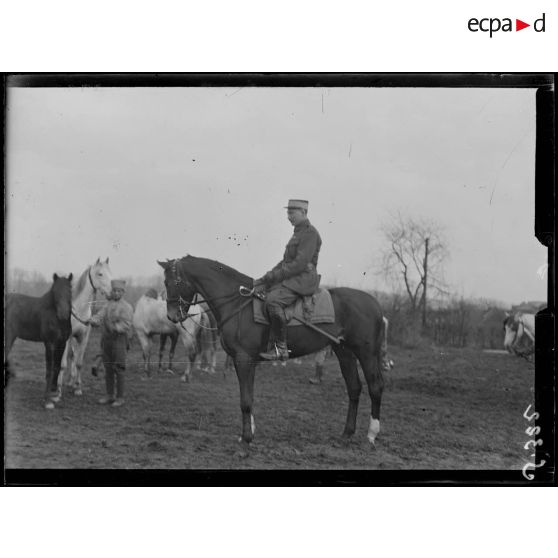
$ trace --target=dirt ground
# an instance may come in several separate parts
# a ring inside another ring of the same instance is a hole
[[[314,371],[311,359],[285,366],[259,365],[256,376],[254,413],[257,431],[248,457],[239,457],[237,440],[241,425],[238,386],[234,371],[223,375],[224,353],[219,352],[218,371],[214,376],[195,370],[191,384],[181,383],[179,375],[156,374],[144,381],[140,373],[141,353],[138,341],[133,344],[127,380],[126,406],[119,408],[100,406],[95,402],[104,392],[104,379],[91,376],[91,364],[99,346],[98,332],[94,332],[89,343],[83,377],[84,396],[76,397],[67,389],[61,402],[53,412],[43,409],[44,372],[43,345],[17,340],[10,357],[14,375],[5,391],[5,468],[156,469],[391,470],[422,469],[519,470],[526,463],[524,410],[533,401],[534,365],[508,354],[428,348],[407,350],[391,346],[390,355],[397,365],[387,376],[382,406],[381,433],[373,450],[366,439],[370,408],[367,390],[363,389],[355,437],[348,443],[341,439],[347,408],[345,388],[335,356],[326,361],[324,382],[316,387],[307,381]],[[177,348],[176,361],[183,359],[181,350]]]

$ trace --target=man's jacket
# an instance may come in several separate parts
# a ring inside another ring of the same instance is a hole
[[[316,269],[318,261],[318,257],[322,242],[320,235],[314,226],[307,219],[294,228],[294,233],[288,243],[282,260],[270,271],[264,275],[263,280],[267,286],[278,283],[303,296],[310,295],[317,291],[320,279]]]

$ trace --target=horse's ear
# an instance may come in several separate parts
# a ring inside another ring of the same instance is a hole
[[[53,276],[53,281],[57,281],[58,280],[58,276],[57,273],[54,273]]]
[[[68,277],[68,280],[71,282],[73,278],[73,273],[70,273]]]
[[[162,262],[158,260],[157,259],[157,263],[164,269],[166,269],[168,267],[168,263],[166,262]]]
[[[106,264],[110,263],[109,262],[109,257],[107,257],[105,261]]]
[[[101,263],[100,262],[100,257],[98,257],[96,263],[97,264]]]

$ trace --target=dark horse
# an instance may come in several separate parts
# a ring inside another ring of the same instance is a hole
[[[181,259],[158,263],[165,270],[165,284],[167,291],[167,317],[174,322],[184,321],[195,293],[200,293],[207,302],[217,321],[224,350],[233,358],[240,388],[240,403],[242,415],[242,441],[247,444],[252,440],[255,428],[252,412],[255,366],[260,359],[259,352],[266,350],[269,327],[254,322],[250,298],[243,297],[240,287],[252,289],[254,279],[218,262],[189,255]],[[320,325],[322,329],[333,335],[343,338],[341,343],[332,345],[339,362],[347,388],[349,403],[343,437],[349,437],[355,432],[357,412],[362,385],[358,375],[357,358],[360,363],[366,380],[371,401],[371,414],[368,438],[372,445],[380,429],[379,423],[381,400],[384,383],[381,362],[381,350],[384,334],[384,324],[381,307],[375,298],[365,292],[349,288],[334,288],[330,290],[335,310],[335,323]],[[332,343],[328,338],[305,326],[288,326],[288,344],[292,357],[313,353]]]
[[[52,287],[43,297],[33,297],[21,294],[8,294],[6,302],[5,325],[5,341],[6,361],[16,338],[20,338],[28,341],[43,342],[45,346],[46,368],[46,398],[45,407],[52,410],[59,397],[57,384],[63,355],[67,341],[71,333],[72,285],[72,273],[68,278],[60,277],[54,273]]]

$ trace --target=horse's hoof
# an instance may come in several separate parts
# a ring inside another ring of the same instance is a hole
[[[78,396],[82,396],[83,394],[82,390],[81,389],[77,389],[74,391],[74,395]]]
[[[56,403],[60,402],[61,400],[61,396],[62,395],[58,394],[52,397],[51,397],[49,402]]]
[[[47,410],[51,410],[55,409],[55,406],[53,401],[48,401],[47,403],[46,401],[44,408]]]
[[[189,375],[187,376],[183,376],[181,377],[181,381],[185,383],[190,383],[190,377]]]
[[[239,458],[244,458],[242,459],[249,457],[250,453],[249,449],[249,443],[243,440],[242,436],[239,436],[238,441],[240,445],[240,446],[237,451],[236,450],[235,456]]]

